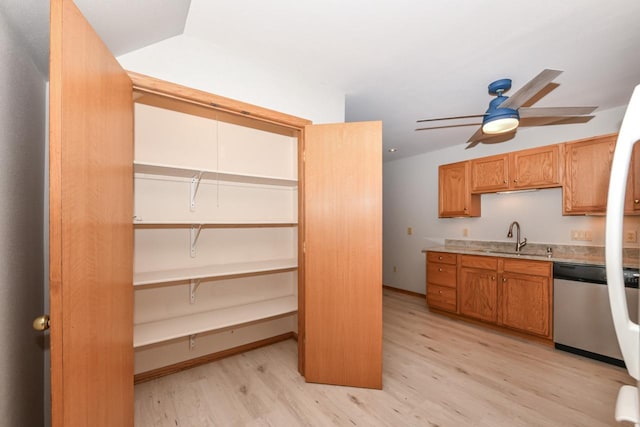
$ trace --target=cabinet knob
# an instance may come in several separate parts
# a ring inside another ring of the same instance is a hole
[[[440,290],[437,292],[440,294],[442,294],[442,291]]]
[[[491,276],[491,280],[495,280],[495,276]]]
[[[443,271],[442,268],[439,268],[438,271],[441,272]]]
[[[507,180],[503,180],[503,183],[506,184],[507,182]]]
[[[634,202],[634,204],[640,204],[640,199],[635,199]]]
[[[438,256],[438,259],[441,260],[444,258],[442,256]]]
[[[516,179],[514,179],[513,182],[516,183],[519,181]]]
[[[502,282],[506,282],[507,280],[507,279],[503,277],[502,280]]]

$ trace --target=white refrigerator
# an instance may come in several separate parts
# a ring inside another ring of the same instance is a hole
[[[633,93],[625,114],[618,137],[614,154],[611,172],[608,196],[605,233],[606,245],[605,249],[606,259],[606,265],[609,299],[616,333],[623,357],[629,373],[636,381],[636,386],[623,385],[618,394],[615,412],[615,418],[619,421],[629,421],[640,427],[640,406],[638,388],[639,384],[640,356],[640,330],[639,325],[631,321],[628,313],[623,276],[623,220],[626,185],[633,148],[636,142],[640,140],[640,85],[637,85]],[[636,260],[639,266],[640,260]]]

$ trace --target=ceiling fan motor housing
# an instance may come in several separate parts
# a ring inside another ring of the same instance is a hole
[[[497,134],[507,132],[516,128],[519,122],[519,114],[517,109],[498,107],[509,97],[499,95],[491,101],[483,119],[482,128],[483,133],[488,134]]]

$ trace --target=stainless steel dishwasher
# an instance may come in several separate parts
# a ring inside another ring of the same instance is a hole
[[[610,309],[606,279],[606,271],[604,266],[554,262],[554,342],[557,349],[566,351],[621,366],[625,365],[618,345]],[[625,268],[624,273],[627,301],[631,318],[635,323],[638,319],[638,269]]]

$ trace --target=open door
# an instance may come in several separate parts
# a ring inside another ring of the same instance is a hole
[[[70,0],[51,0],[50,119],[50,316],[52,427],[89,426],[133,426],[133,320],[132,255],[133,233],[132,223],[133,137],[132,83],[121,67]]]
[[[381,121],[324,125],[313,125],[305,127],[304,152],[304,245],[305,249],[304,306],[305,325],[303,338],[304,372],[307,381],[330,384],[372,388],[382,388],[382,132]]]

